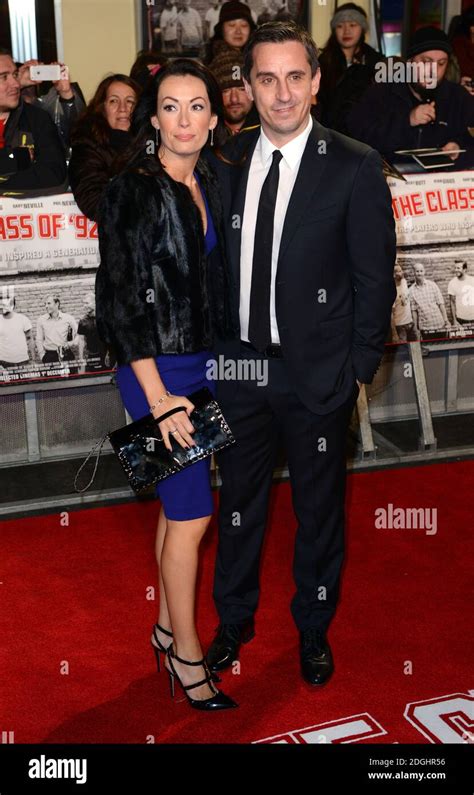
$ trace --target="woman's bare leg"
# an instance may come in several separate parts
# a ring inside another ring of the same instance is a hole
[[[204,656],[195,625],[195,595],[198,564],[198,556],[199,546],[209,523],[211,516],[185,521],[167,520],[166,532],[161,552],[161,575],[163,579],[167,607],[173,632],[173,646],[176,654],[186,660],[195,661],[200,659]],[[205,675],[203,666],[187,666],[173,660],[173,664],[183,684],[188,685],[203,679]],[[207,699],[217,691],[206,684],[187,692],[194,699]]]
[[[167,521],[163,507],[161,507],[157,526],[157,530],[155,544],[155,552],[158,569],[159,595],[159,609],[158,622],[164,629],[171,630],[171,625],[163,580],[161,570],[161,562],[162,550],[167,528]],[[164,647],[167,648],[171,642],[170,637],[157,630],[158,637]]]

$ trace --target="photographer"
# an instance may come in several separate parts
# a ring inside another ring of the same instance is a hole
[[[67,174],[64,149],[54,124],[46,112],[22,101],[20,93],[21,89],[17,68],[10,54],[4,50],[0,50],[0,191],[4,193],[13,189],[35,190],[57,187],[59,192],[65,190]]]
[[[23,100],[45,110],[49,114],[55,125],[65,148],[68,149],[70,145],[70,132],[79,115],[85,108],[86,104],[81,90],[78,84],[70,81],[68,68],[63,64],[54,64],[60,67],[60,78],[51,82],[47,80],[32,80],[30,74],[30,67],[42,65],[38,60],[30,60],[19,66],[19,78],[21,89],[21,95]]]

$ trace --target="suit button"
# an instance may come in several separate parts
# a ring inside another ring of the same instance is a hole
[[[285,281],[281,280],[280,280],[276,282],[277,285],[281,285],[285,284]]]

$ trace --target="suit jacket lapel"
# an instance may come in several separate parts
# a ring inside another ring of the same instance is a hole
[[[301,161],[286,213],[279,250],[279,262],[284,254],[297,228],[300,221],[314,197],[315,192],[320,188],[319,184],[330,154],[326,151],[330,141],[330,131],[318,123],[314,121]]]

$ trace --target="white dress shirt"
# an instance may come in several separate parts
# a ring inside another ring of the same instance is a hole
[[[276,148],[261,129],[260,136],[255,148],[250,166],[242,224],[240,270],[240,317],[241,339],[248,341],[248,335],[253,256],[258,206],[262,187],[271,166],[273,152]],[[289,202],[297,176],[302,156],[313,124],[311,115],[304,131],[280,149],[282,156],[279,167],[279,183],[275,209],[273,239],[270,306],[271,339],[273,343],[279,344],[280,341],[275,312],[275,281],[282,231]]]

